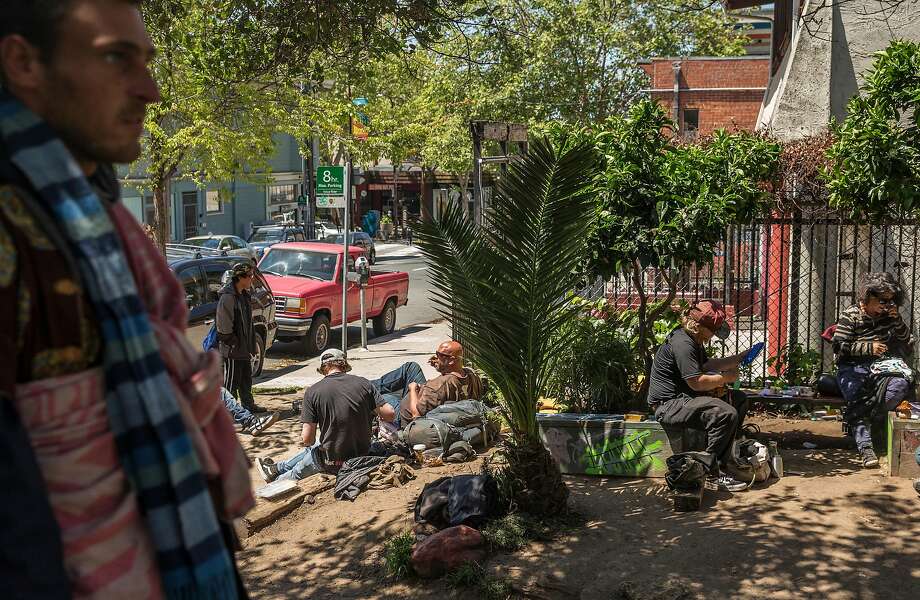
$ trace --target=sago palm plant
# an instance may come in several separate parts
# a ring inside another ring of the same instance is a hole
[[[568,346],[558,336],[561,326],[575,315],[566,295],[577,285],[577,273],[586,256],[586,244],[595,214],[592,187],[596,162],[593,146],[559,137],[555,142],[540,138],[532,143],[526,157],[510,166],[508,173],[502,176],[485,227],[479,228],[456,207],[449,207],[439,219],[421,226],[418,242],[429,263],[433,299],[440,312],[462,332],[462,342],[502,395],[513,434],[504,449],[508,460],[505,475],[515,502],[521,510],[538,515],[551,515],[565,510],[568,493],[556,464],[540,442],[536,418],[536,403],[549,382],[549,367],[556,353]]]

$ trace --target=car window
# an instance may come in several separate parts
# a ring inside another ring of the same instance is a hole
[[[332,280],[335,272],[336,254],[303,250],[281,249],[274,246],[259,264],[259,269],[264,273],[280,276],[294,276],[328,281]]]
[[[205,302],[209,303],[218,301],[220,291],[223,286],[223,277],[226,271],[230,269],[230,264],[223,262],[210,262],[204,265],[206,276],[206,287],[207,289]]]
[[[183,241],[183,245],[188,245],[202,247],[206,248],[217,249],[219,241],[217,238],[195,238],[191,239],[187,239]]]
[[[254,231],[250,238],[249,242],[273,242],[271,243],[282,241],[283,232],[279,229],[262,229]]]
[[[219,249],[224,250],[232,249],[232,245],[231,240],[230,238],[225,238],[220,242]]]
[[[196,265],[182,270],[178,273],[178,277],[184,289],[189,310],[196,308],[204,303],[204,283],[202,279],[201,271]]]
[[[231,243],[231,247],[235,249],[244,249],[246,246],[245,242],[241,238],[235,237],[230,238]]]

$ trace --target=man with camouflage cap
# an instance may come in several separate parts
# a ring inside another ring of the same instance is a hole
[[[254,266],[248,262],[236,263],[229,272],[230,279],[220,292],[216,316],[216,328],[218,336],[220,353],[224,360],[224,386],[250,412],[263,412],[255,404],[252,392],[252,356],[256,351],[255,337],[253,325],[250,291],[254,277]]]

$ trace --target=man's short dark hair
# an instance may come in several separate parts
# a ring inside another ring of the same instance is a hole
[[[0,0],[0,39],[12,34],[19,34],[40,51],[43,58],[46,62],[52,58],[56,47],[59,23],[70,11],[77,0]],[[140,5],[143,0],[122,0],[135,5]]]
[[[861,278],[858,293],[859,295],[858,300],[863,303],[868,303],[870,296],[879,297],[890,294],[899,307],[903,300],[903,292],[902,288],[895,277],[890,272],[870,272],[864,274]]]

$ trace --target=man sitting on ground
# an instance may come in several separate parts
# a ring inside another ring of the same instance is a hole
[[[463,346],[456,341],[450,340],[441,343],[434,354],[429,359],[429,364],[437,370],[441,375],[429,381],[424,376],[421,366],[414,362],[408,362],[371,383],[381,394],[386,401],[397,410],[399,414],[396,425],[402,428],[414,419],[423,416],[438,406],[463,400],[479,400],[483,392],[483,383],[475,371],[463,365]]]
[[[656,353],[651,371],[648,401],[657,419],[663,426],[703,429],[707,435],[706,451],[718,459],[719,464],[729,472],[738,475],[748,470],[731,459],[731,443],[740,433],[748,404],[747,398],[743,392],[726,388],[738,379],[738,365],[748,352],[721,359],[709,359],[704,347],[715,335],[724,340],[730,333],[722,303],[712,300],[702,300],[681,315],[681,325],[671,332]],[[729,474],[720,474],[716,465],[710,475],[710,484],[727,491],[739,491],[746,488],[746,483],[736,480]]]
[[[276,463],[271,458],[257,459],[257,466],[266,483],[276,480],[298,480],[320,472],[335,474],[346,460],[368,454],[372,435],[371,427],[374,413],[383,421],[393,421],[396,416],[394,408],[386,403],[374,386],[367,379],[347,374],[351,369],[343,352],[337,349],[330,349],[323,352],[320,358],[321,364],[318,370],[325,378],[306,390],[301,410],[302,432],[302,443],[305,449],[290,459]],[[320,430],[320,442],[316,442],[317,425]]]

